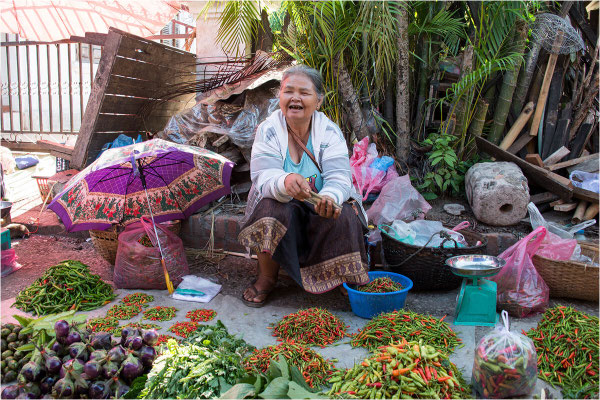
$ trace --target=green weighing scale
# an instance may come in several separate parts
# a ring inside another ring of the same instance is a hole
[[[463,281],[461,287],[457,300],[455,315],[454,324],[459,325],[490,326],[494,326],[498,320],[498,314],[496,313],[497,285],[496,283],[483,278],[492,276],[498,273],[506,262],[504,259],[486,255],[463,255],[447,258],[446,263],[455,275],[463,277]]]

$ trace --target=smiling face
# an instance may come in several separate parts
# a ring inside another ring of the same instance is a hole
[[[313,113],[321,104],[321,100],[316,91],[310,78],[303,74],[295,74],[288,77],[282,82],[279,96],[280,104],[280,108],[288,121],[301,122],[309,121]]]

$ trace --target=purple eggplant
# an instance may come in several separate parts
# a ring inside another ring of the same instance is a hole
[[[21,369],[20,373],[27,381],[31,382],[38,381],[42,376],[44,372],[39,364],[34,361],[29,361]]]
[[[21,386],[16,384],[5,387],[2,391],[0,397],[3,399],[16,399],[19,395],[21,390]]]
[[[43,378],[40,384],[40,388],[42,393],[44,394],[49,393],[52,391],[52,387],[53,387],[57,380],[57,378],[53,376],[45,376],[47,377]]]
[[[70,329],[69,324],[66,320],[60,320],[55,323],[54,328],[56,335],[57,338],[66,338],[69,334]]]
[[[26,399],[37,399],[41,397],[42,393],[39,384],[35,382],[30,382],[26,384],[25,384],[22,389],[22,393]]]
[[[72,380],[68,377],[64,377],[56,382],[53,387],[52,394],[55,398],[71,398],[74,394],[74,384]]]
[[[153,347],[149,346],[143,346],[139,351],[139,357],[142,363],[145,367],[151,367],[153,362],[156,357],[157,356],[156,351]]]
[[[131,336],[135,336],[139,335],[139,332],[137,328],[129,326],[122,328],[121,335],[123,339],[125,339]]]
[[[143,334],[142,336],[144,343],[150,346],[151,346],[155,345],[158,340],[158,334],[156,330],[154,329],[151,329],[147,330],[143,330]]]
[[[60,371],[60,378],[64,378],[69,372],[71,373],[78,374],[76,375],[83,373],[84,362],[82,360],[78,359],[71,359],[64,363],[63,363],[62,367]]]
[[[100,382],[95,382],[90,385],[88,390],[88,394],[90,398],[95,399],[106,399],[109,397],[109,393],[106,382],[102,382],[98,381]]]
[[[139,350],[143,345],[143,339],[139,336],[135,336],[131,341],[131,342],[129,347],[134,350]]]
[[[65,343],[68,347],[69,346],[74,343],[79,342],[81,342],[81,335],[76,331],[71,331],[66,338]]]
[[[121,346],[120,345],[115,347],[108,351],[107,355],[109,360],[117,363],[121,363],[126,357],[126,353],[125,349]]]
[[[104,350],[94,350],[90,355],[88,361],[98,361],[102,360],[107,357],[107,352]]]
[[[119,335],[112,335],[111,338],[111,347],[115,347],[121,345],[123,342],[123,338]]]
[[[106,332],[95,332],[90,338],[90,344],[96,349],[103,349],[107,350],[111,348],[111,337],[110,333]]]
[[[58,357],[54,356],[51,356],[46,359],[45,366],[47,371],[51,374],[58,374],[62,366],[62,362],[61,361]]]
[[[104,377],[108,379],[117,376],[119,373],[119,364],[118,364],[114,362],[110,361],[103,366],[103,373]]]
[[[71,357],[71,358],[75,358],[80,359],[84,362],[88,360],[89,355],[88,350],[86,344],[85,344],[81,342],[75,342],[69,346],[69,353]]]
[[[65,350],[64,349],[63,345],[61,344],[57,341],[55,341],[51,347],[51,350],[55,352],[58,355],[63,355]]]
[[[100,374],[102,370],[101,366],[99,362],[93,361],[88,361],[84,366],[84,371],[90,380],[95,380]]]
[[[143,366],[139,359],[132,354],[130,354],[125,360],[122,365],[121,376],[126,380],[130,382],[134,379],[139,376],[143,373]]]

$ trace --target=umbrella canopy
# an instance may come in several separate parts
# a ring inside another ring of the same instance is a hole
[[[180,1],[154,0],[150,1],[132,0],[104,0],[100,1],[88,0],[0,0],[0,32],[18,34],[22,38],[34,41],[56,41],[70,38],[71,35],[84,36],[86,32],[93,32],[106,33],[111,26],[136,35],[144,37],[156,34],[175,16],[181,7]]]
[[[197,210],[211,201],[230,193],[229,181],[234,163],[222,156],[202,148],[172,143],[157,138],[149,141],[107,150],[95,161],[71,179],[66,187],[52,202],[49,206],[61,219],[67,231],[75,231],[92,229],[103,230],[115,224],[127,225],[140,220],[141,216],[149,216],[151,211],[156,222],[187,218]],[[147,197],[144,188],[142,181],[146,183]],[[153,207],[149,210],[148,203]]]

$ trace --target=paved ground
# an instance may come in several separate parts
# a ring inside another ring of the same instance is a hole
[[[350,332],[355,332],[366,324],[367,320],[355,316],[351,311],[347,298],[338,289],[322,295],[313,295],[306,293],[289,280],[281,279],[265,307],[260,309],[248,308],[240,300],[241,293],[254,275],[255,261],[243,258],[229,256],[215,263],[208,262],[195,251],[189,251],[190,273],[210,279],[223,285],[221,293],[208,304],[182,302],[171,299],[165,291],[149,291],[155,298],[154,305],[174,305],[179,311],[175,320],[162,323],[162,332],[166,333],[166,328],[175,322],[185,320],[185,312],[195,308],[211,308],[217,311],[218,315],[231,332],[240,335],[251,344],[260,347],[277,343],[267,326],[278,321],[285,315],[303,308],[314,306],[325,307],[343,319],[350,327]],[[23,314],[18,310],[10,307],[18,291],[31,283],[48,267],[63,259],[78,259],[90,265],[93,271],[108,281],[112,281],[110,265],[97,255],[90,242],[80,239],[38,235],[21,241],[15,247],[23,268],[2,280],[1,290],[2,298],[2,322],[9,322],[13,313]],[[458,290],[443,292],[409,292],[406,304],[406,309],[439,317],[447,315],[446,321],[451,322]],[[463,370],[466,380],[470,380],[475,344],[491,328],[457,326],[450,324],[466,345],[450,357]],[[339,367],[349,367],[367,355],[365,349],[353,348],[347,343],[316,350],[327,358],[338,359]],[[592,314],[599,315],[598,303],[551,299],[551,306],[558,304],[570,305]],[[523,319],[512,319],[512,329],[519,332],[534,327],[541,317],[537,316]],[[86,314],[91,317],[103,315],[111,304]],[[535,393],[539,394],[542,388],[549,387],[539,379]],[[133,291],[129,290],[117,290],[120,299]],[[550,388],[552,398],[560,398],[560,392]],[[133,320],[140,320],[140,315]]]

